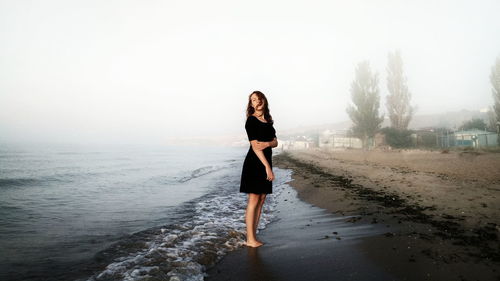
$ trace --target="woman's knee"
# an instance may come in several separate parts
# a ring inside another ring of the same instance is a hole
[[[263,203],[265,201],[267,194],[260,194],[259,197],[259,202]]]
[[[260,202],[260,198],[259,194],[257,194],[249,193],[248,196],[248,205],[256,205]]]

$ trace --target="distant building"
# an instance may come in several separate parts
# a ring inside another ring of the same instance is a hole
[[[477,130],[471,130],[451,132],[447,132],[438,136],[438,140],[439,146],[444,147],[472,147],[477,148],[491,146],[497,146],[497,134],[492,132],[484,131],[475,129]]]
[[[317,147],[317,145],[315,141],[311,138],[304,136],[297,136],[295,137],[294,137],[289,140],[283,141],[283,145],[281,148],[284,150],[292,149],[290,150],[299,149],[308,149],[313,147]]]
[[[342,148],[362,148],[362,143],[361,139],[348,136],[347,131],[339,131],[325,130],[319,134],[319,138],[318,145],[321,148],[331,149]]]
[[[497,146],[497,134],[490,132],[478,130],[469,130],[467,131],[459,131],[454,133],[455,137],[455,142],[456,146],[471,146],[477,148],[487,146]]]

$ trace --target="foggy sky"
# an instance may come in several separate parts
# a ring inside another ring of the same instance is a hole
[[[204,136],[244,134],[245,109],[248,96],[253,90],[260,90],[267,95],[277,131],[298,126],[347,121],[346,107],[350,100],[350,84],[354,77],[355,64],[363,60],[369,60],[373,70],[379,73],[379,85],[381,96],[381,112],[385,112],[387,52],[400,49],[409,88],[413,95],[412,103],[418,107],[417,114],[438,113],[463,109],[477,110],[493,105],[489,77],[491,68],[500,51],[500,1],[184,1],[121,1],[0,1],[0,142],[35,140],[47,141],[160,143],[168,136]]]

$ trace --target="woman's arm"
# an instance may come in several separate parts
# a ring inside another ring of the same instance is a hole
[[[265,147],[258,143],[271,143],[269,142],[260,142],[256,140],[251,140],[253,141],[250,141],[252,148],[254,152],[261,161],[266,168],[270,168],[270,165],[267,160],[262,150],[265,148]]]
[[[271,141],[267,142],[257,141],[256,142],[252,147],[257,149],[258,150],[263,150],[268,147],[272,147],[273,148],[278,146],[278,142],[276,137]]]

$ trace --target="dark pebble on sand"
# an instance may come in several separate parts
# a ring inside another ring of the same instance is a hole
[[[348,219],[347,218],[346,222],[351,222],[353,223],[361,219],[363,217],[352,217]]]

